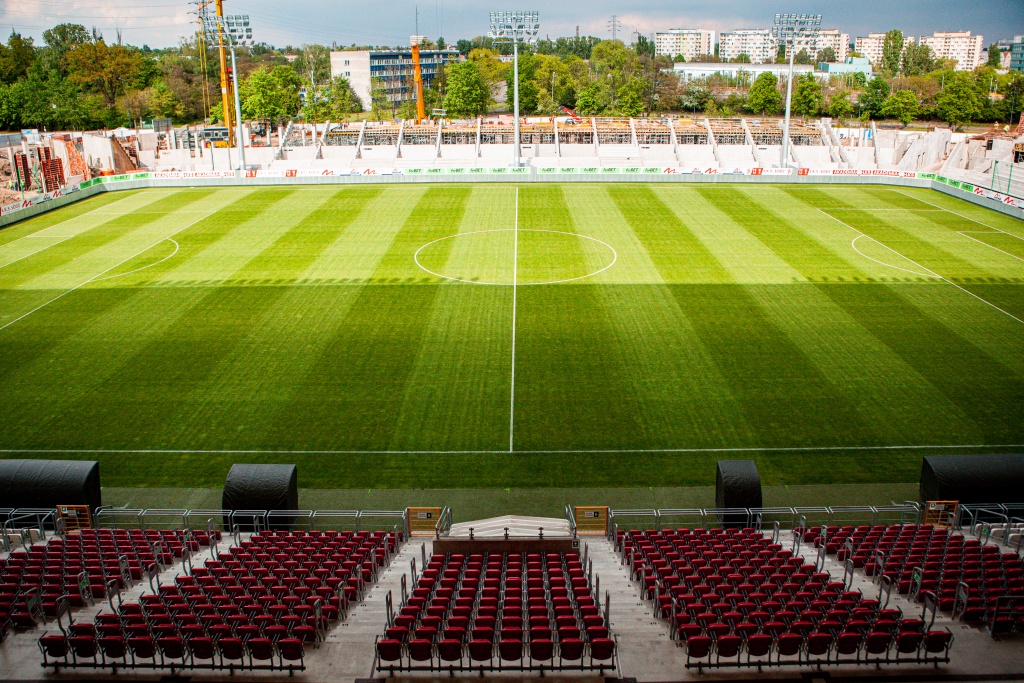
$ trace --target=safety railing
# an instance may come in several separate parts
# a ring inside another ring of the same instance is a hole
[[[449,506],[445,506],[440,513],[437,523],[435,525],[435,538],[439,539],[449,534],[452,523],[452,510]]]
[[[731,526],[740,525],[761,530],[772,529],[777,525],[780,529],[788,531],[799,527],[821,526],[885,525],[918,522],[921,508],[917,503],[909,502],[884,506],[820,506],[798,507],[726,508],[654,509],[626,509],[609,511],[609,527],[622,530],[641,529],[661,530],[666,527],[704,528],[726,524]]]
[[[564,516],[569,526],[569,529],[573,538],[577,538],[577,525],[574,511],[571,505],[567,504],[564,507]]]

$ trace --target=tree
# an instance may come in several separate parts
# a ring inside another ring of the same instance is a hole
[[[821,84],[812,73],[808,73],[798,79],[794,90],[792,107],[794,112],[805,118],[809,118],[817,115],[821,108],[824,99]]]
[[[978,116],[981,109],[976,87],[969,74],[960,72],[945,82],[945,86],[936,99],[936,113],[940,119],[947,122],[954,129]]]
[[[926,45],[909,44],[906,48],[903,55],[902,68],[903,74],[909,76],[923,75],[934,71],[936,66],[936,61],[933,57],[930,47]]]
[[[0,82],[7,83],[13,83],[26,75],[30,66],[35,58],[32,38],[25,38],[12,30],[6,45],[0,44]]]
[[[841,120],[851,115],[853,111],[853,106],[849,99],[850,91],[843,90],[833,93],[829,100],[828,113],[831,117]]]
[[[582,89],[577,97],[576,108],[578,113],[582,115],[589,116],[597,115],[606,111],[610,102],[610,97],[606,86],[602,83],[598,81],[594,81]]]
[[[645,98],[651,87],[650,82],[639,76],[634,75],[620,88],[617,94],[617,110],[621,115],[629,117],[637,117],[645,112]]]
[[[272,124],[293,117],[298,113],[300,105],[299,90],[303,84],[302,80],[290,66],[267,67],[263,65],[240,83],[238,92],[244,118],[267,121]],[[319,112],[311,112],[314,120],[323,115]]]
[[[90,41],[90,35],[84,26],[77,24],[63,23],[44,31],[42,35],[47,47],[45,57],[48,67],[58,71],[61,76],[67,76],[68,70],[67,53],[76,46]]]
[[[897,119],[906,126],[911,122],[919,115],[920,109],[920,105],[915,94],[909,90],[899,90],[891,94],[887,99],[882,107],[881,112],[884,116]]]
[[[991,43],[988,48],[988,56],[987,65],[996,69],[1002,69],[1002,54],[997,43]]]
[[[447,49],[448,45],[443,37],[439,37],[436,42],[437,50],[443,50]]]
[[[816,57],[816,62],[821,63],[833,63],[839,61],[835,51],[832,47],[826,47],[826,48],[819,50]]]
[[[774,74],[766,71],[759,75],[751,87],[748,96],[748,108],[754,113],[758,113],[762,116],[777,114],[782,103],[782,95],[778,88],[778,80]]]
[[[471,61],[465,62],[454,62],[447,65],[447,86],[443,104],[448,116],[456,118],[471,118],[486,114],[490,97],[489,88],[483,77],[477,64]]]
[[[882,108],[891,91],[889,84],[884,78],[876,77],[867,83],[866,87],[862,92],[859,98],[859,103],[863,112],[871,118],[879,118],[882,114]]]
[[[751,59],[749,55],[745,53],[739,53],[735,58],[729,61],[736,63],[740,63],[749,64],[751,63]]]
[[[811,58],[809,53],[806,49],[802,49],[794,56],[794,64],[807,65],[811,64]]]
[[[371,88],[370,92],[371,102],[371,109],[374,119],[379,122],[383,120],[391,111],[392,107],[386,90],[380,78],[374,78],[371,82]]]
[[[898,73],[900,69],[902,56],[904,48],[904,39],[902,31],[895,29],[887,32],[883,43],[883,48],[880,69],[885,75],[890,77]]]
[[[510,66],[500,60],[499,55],[490,49],[482,48],[475,48],[468,55],[468,60],[474,63],[478,66],[480,74],[490,90],[497,83],[506,79],[510,70]]]
[[[330,105],[331,116],[333,120],[347,120],[349,114],[362,111],[363,107],[362,103],[347,79],[339,76],[332,79],[328,91],[328,98]]]
[[[137,50],[121,45],[107,45],[102,38],[94,42],[82,43],[72,48],[67,54],[71,82],[93,89],[102,96],[108,109],[114,109],[118,95],[140,74],[144,62]]]
[[[638,35],[634,48],[637,55],[643,55],[645,54],[652,58],[656,55],[656,47],[655,42],[642,35]]]

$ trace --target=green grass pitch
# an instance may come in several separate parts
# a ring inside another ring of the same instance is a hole
[[[0,446],[4,456],[99,458],[105,486],[218,487],[232,462],[297,462],[301,487],[380,488],[654,487],[708,485],[718,458],[755,458],[766,484],[915,482],[923,453],[1019,452],[1024,442],[1024,223],[932,191],[878,186],[488,184],[153,190],[106,194],[0,230]]]

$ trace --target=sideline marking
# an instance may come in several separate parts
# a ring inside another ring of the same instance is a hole
[[[513,264],[513,299],[512,322],[511,369],[510,408],[509,441],[509,453],[514,451],[514,419],[515,385],[516,336],[517,304],[517,274],[518,252],[518,227],[519,205],[519,188],[517,185],[515,195],[514,245]]]
[[[976,234],[998,234],[998,233],[983,231],[958,231],[959,234],[983,245],[1007,255],[1018,260],[1024,261],[1021,257],[1001,249],[981,240],[970,236],[971,233]],[[1002,233],[1006,235],[1010,233]]]
[[[926,271],[935,277],[947,283],[982,302],[1016,321],[1024,325],[1024,320],[1019,318],[968,290],[929,269],[876,239],[869,236],[850,225],[823,210],[819,209],[823,214],[865,237],[874,241],[878,244]]]
[[[893,191],[904,196],[929,205],[934,207],[942,211],[955,215],[964,219],[1018,239],[1024,240],[1024,237],[1019,236],[996,227],[981,222],[977,220],[938,205],[902,192],[898,190]]]
[[[604,241],[590,236],[562,231],[539,229],[513,229],[503,228],[459,233],[443,237],[424,244],[414,254],[414,260],[419,268],[432,275],[452,281],[475,285],[492,286],[535,286],[559,284],[576,281],[596,276],[614,266],[617,261],[618,255],[616,250]],[[470,235],[499,232],[507,232],[516,231],[516,240],[519,231],[560,234],[593,241],[606,247],[614,254],[611,263],[596,271],[578,277],[559,280],[523,284],[495,282],[482,282],[453,277],[432,271],[421,264],[418,258],[420,252],[433,244],[442,241]]]
[[[188,229],[216,212],[214,211],[207,214],[206,216],[199,218],[168,236],[164,237],[140,251],[101,272],[78,285],[66,291],[0,327],[0,332],[56,301],[86,285],[94,281],[101,276],[115,269],[158,245],[160,243]]]
[[[512,451],[519,454],[596,454],[683,453],[756,452],[807,452],[922,450],[974,449],[994,449],[1024,448],[1024,444],[978,444],[974,445],[919,445],[863,446],[789,447],[740,447],[694,448],[632,449],[604,449],[526,450]],[[0,453],[77,454],[267,454],[292,455],[465,455],[508,454],[507,450],[281,450],[227,449],[201,450],[179,449],[0,449]]]

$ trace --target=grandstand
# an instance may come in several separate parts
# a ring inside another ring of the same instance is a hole
[[[1021,555],[1022,503],[921,504],[909,502],[894,505],[617,510],[602,506],[565,506],[563,518],[507,517],[453,523],[455,512],[446,506],[393,510],[133,510],[112,507],[0,510],[4,522],[0,560],[0,651],[7,677],[64,679],[109,673],[131,681],[154,673],[256,681],[286,675],[297,680],[349,680],[375,676],[422,680],[437,676],[541,676],[565,679],[692,680],[754,672],[776,678],[825,671],[836,681],[874,671],[876,680],[942,680],[965,675],[998,678],[1020,661],[1019,639],[1024,632],[1024,562]],[[722,461],[716,500],[720,504],[761,498],[759,475],[750,462]],[[268,482],[266,469],[234,472],[225,485],[225,503],[235,495],[230,489]],[[962,470],[938,474],[945,491],[970,496],[971,474]],[[1002,468],[1013,487],[1022,481],[1019,459],[976,456],[987,467]],[[72,500],[73,486],[50,491]],[[12,482],[10,467],[0,474],[0,485]]]

